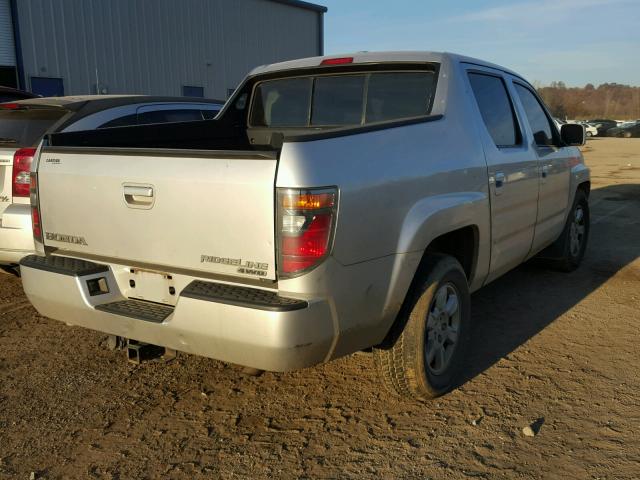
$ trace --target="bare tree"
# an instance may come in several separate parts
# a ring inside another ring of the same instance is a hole
[[[605,83],[596,87],[590,83],[583,87],[567,87],[562,81],[556,81],[545,87],[537,85],[535,86],[554,116],[561,118],[584,119],[602,118],[629,119],[640,119],[640,87],[636,87],[614,83]]]

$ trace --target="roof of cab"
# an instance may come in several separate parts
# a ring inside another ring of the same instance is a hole
[[[448,52],[414,51],[382,51],[378,52],[357,52],[323,56],[310,57],[266,65],[261,66],[254,68],[249,75],[256,75],[279,71],[295,69],[317,67],[325,60],[339,58],[353,58],[351,64],[368,63],[403,62],[426,62],[441,63],[446,60],[451,62],[466,63],[493,68],[520,77],[520,75],[504,67],[488,62],[474,58]]]

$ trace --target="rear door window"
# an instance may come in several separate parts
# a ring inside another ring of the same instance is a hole
[[[521,143],[520,134],[511,102],[503,80],[497,76],[475,73],[469,73],[469,80],[482,117],[488,131],[497,147],[507,147],[516,145]]]
[[[386,121],[391,121],[421,116],[429,114],[435,89],[435,71],[414,72],[378,72],[315,76],[264,81],[257,85],[254,91],[250,119],[251,127],[330,127],[353,126]]]
[[[0,147],[17,147],[15,148],[36,146],[47,131],[66,115],[70,112],[63,108],[21,108],[15,109],[4,108],[0,107]]]

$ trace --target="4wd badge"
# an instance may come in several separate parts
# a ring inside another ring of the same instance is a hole
[[[201,263],[212,263],[226,265],[237,266],[237,273],[260,276],[266,276],[268,269],[268,263],[251,261],[239,259],[230,258],[205,255],[201,255]]]

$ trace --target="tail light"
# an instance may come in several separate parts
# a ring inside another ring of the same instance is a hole
[[[278,209],[279,276],[284,278],[297,276],[314,268],[322,262],[330,252],[331,244],[335,228],[338,194],[336,188],[326,189],[283,189],[279,188],[277,197]]]
[[[30,197],[30,172],[31,166],[36,150],[35,148],[23,148],[16,151],[14,155],[13,168],[12,186],[13,197]]]
[[[37,207],[31,207],[32,228],[34,239],[38,240],[38,241],[42,242],[42,231],[39,210]]]
[[[33,236],[36,242],[43,243],[43,239],[41,218],[39,208],[38,189],[37,172],[31,172],[30,177],[30,186],[29,190],[30,192],[31,214]]]

